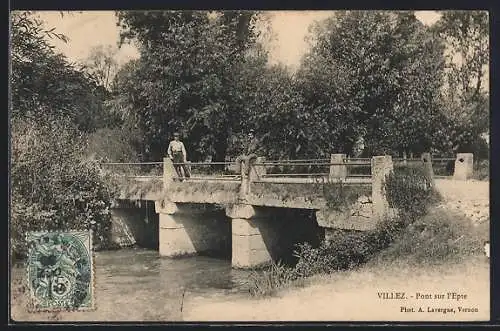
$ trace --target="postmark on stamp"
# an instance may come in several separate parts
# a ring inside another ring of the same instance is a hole
[[[29,254],[27,264],[28,280],[30,296],[30,308],[35,311],[48,310],[52,311],[63,310],[94,310],[94,284],[93,261],[91,231],[75,231],[73,232],[31,232],[27,234],[27,242],[29,249]]]

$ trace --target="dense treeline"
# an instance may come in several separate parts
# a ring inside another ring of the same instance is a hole
[[[251,129],[256,131],[259,152],[271,158],[319,157],[335,152],[352,154],[355,141],[361,136],[365,141],[367,155],[382,153],[419,153],[430,150],[438,154],[451,154],[458,151],[475,151],[480,141],[480,134],[488,131],[487,94],[483,80],[488,57],[486,12],[445,12],[439,22],[430,28],[422,24],[412,12],[342,12],[316,24],[314,31],[315,42],[294,73],[280,66],[268,66],[266,52],[258,42],[259,31],[256,27],[263,13],[245,11],[212,13],[200,12],[130,12],[118,13],[123,39],[138,41],[141,57],[133,65],[122,69],[121,76],[128,78],[117,83],[117,96],[129,125],[137,129],[141,139],[141,159],[158,161],[164,154],[164,149],[173,132],[181,131],[193,161],[210,158],[220,161],[241,152],[241,140]],[[458,66],[448,57],[460,53],[465,62]]]
[[[332,17],[316,23],[312,30],[313,44],[294,72],[283,66],[269,64],[267,48],[261,42],[269,24],[266,13],[249,11],[215,12],[187,11],[116,12],[123,42],[133,42],[139,47],[140,57],[120,67],[116,63],[113,51],[102,47],[93,50],[85,64],[72,63],[51,47],[50,38],[67,39],[37,19],[35,12],[14,12],[11,16],[12,231],[16,251],[23,252],[21,236],[29,229],[72,227],[93,228],[104,243],[109,221],[109,205],[113,190],[94,160],[133,161],[161,160],[174,130],[181,132],[191,161],[207,160],[219,161],[244,153],[248,132],[255,131],[257,152],[269,158],[325,157],[334,152],[352,154],[355,141],[362,136],[366,142],[365,154],[433,152],[437,154],[450,154],[463,151],[478,153],[485,150],[481,135],[488,132],[488,96],[485,66],[488,62],[488,18],[485,12],[464,11],[445,12],[434,26],[425,26],[410,12],[357,11],[336,13]]]

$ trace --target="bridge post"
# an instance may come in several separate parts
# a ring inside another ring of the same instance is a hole
[[[384,219],[388,215],[389,211],[389,206],[385,189],[386,176],[390,174],[393,170],[393,166],[392,157],[389,155],[382,156],[376,156],[372,157],[371,163],[372,179],[372,199],[373,213],[375,217],[379,220]]]
[[[347,166],[343,165],[330,165],[329,174],[329,180],[332,181],[339,179],[344,182],[347,176]],[[330,163],[335,164],[345,163],[346,154],[331,154]]]
[[[432,188],[435,184],[432,162],[431,154],[429,153],[423,153],[421,156],[422,164],[423,162],[424,174]]]
[[[257,157],[255,161],[255,163],[250,165],[249,178],[250,182],[254,180],[259,178],[261,176],[266,174],[266,167],[261,163],[265,162],[266,158],[264,157]]]
[[[238,199],[239,199],[240,202],[244,202],[246,199],[249,192],[249,179],[245,169],[247,165],[248,160],[244,159],[242,159],[240,165],[240,173],[241,181]]]
[[[226,207],[226,215],[231,218],[232,234],[232,266],[235,268],[255,268],[269,264],[272,260],[271,252],[277,239],[275,234],[270,234],[270,225],[268,220],[266,221],[265,215],[259,212],[254,206],[246,204],[237,204]]]
[[[453,179],[458,180],[466,180],[472,177],[473,175],[473,154],[471,153],[458,153],[456,156],[455,164],[455,168],[454,172]]]
[[[164,157],[163,160],[163,186],[164,190],[168,190],[167,189],[173,181],[173,179],[175,171],[172,160],[168,157]]]

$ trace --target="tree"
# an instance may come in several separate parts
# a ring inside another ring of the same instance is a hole
[[[351,12],[342,12],[317,24],[314,29],[315,43],[309,53],[304,58],[297,74],[299,87],[303,94],[309,116],[318,120],[317,129],[312,139],[325,150],[348,153],[352,152],[354,143],[359,136],[364,136],[369,154],[400,152],[406,151],[421,152],[434,146],[439,135],[442,115],[438,106],[443,66],[443,45],[416,18],[412,12],[355,11]]]
[[[446,70],[447,74],[443,92],[443,106],[446,110],[450,123],[449,134],[449,146],[456,151],[474,151],[481,140],[480,135],[489,132],[488,104],[489,92],[486,79],[488,71],[489,55],[489,44],[488,40],[489,34],[488,15],[487,11],[443,11],[441,17],[436,23],[433,29],[447,44]]]
[[[12,118],[36,118],[42,113],[57,114],[63,116],[69,116],[83,131],[93,131],[101,122],[103,94],[96,84],[83,70],[68,62],[64,56],[56,53],[46,38],[55,37],[67,41],[66,37],[54,32],[54,28],[47,30],[44,26],[44,22],[40,20],[31,12],[13,12],[11,16],[11,78]]]
[[[104,87],[108,92],[112,89],[111,85],[119,67],[116,58],[118,50],[110,45],[106,46],[100,45],[92,48],[89,55],[84,64],[86,70],[94,79],[98,85]]]
[[[239,82],[241,91],[247,91],[241,96],[246,108],[245,114],[251,130],[253,129],[258,142],[258,150],[260,154],[273,159],[283,159],[313,156],[324,153],[314,140],[316,130],[324,133],[318,125],[318,121],[304,110],[304,100],[296,85],[295,78],[286,67],[281,65],[267,66],[264,61],[251,66],[247,65],[239,72],[242,78]],[[242,139],[234,143],[239,143]]]
[[[180,131],[189,150],[189,159],[198,160],[212,156],[212,160],[223,161],[226,156],[231,137],[245,126],[238,123],[245,109],[242,100],[242,92],[236,89],[239,77],[238,70],[255,55],[251,50],[255,43],[258,34],[253,23],[258,14],[251,12],[215,12],[211,13],[196,11],[121,12],[117,13],[122,31],[121,35],[126,40],[135,40],[139,42],[141,58],[137,63],[133,73],[129,73],[130,81],[121,86],[128,94],[121,100],[132,105],[129,114],[135,125],[143,134],[145,158],[158,159],[164,155],[167,141],[174,131]]]

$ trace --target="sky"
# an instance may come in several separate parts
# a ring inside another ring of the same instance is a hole
[[[77,62],[84,60],[89,54],[91,48],[100,45],[117,45],[119,38],[119,29],[114,11],[92,11],[64,13],[62,18],[59,11],[46,12],[38,12],[39,16],[46,22],[48,27],[55,27],[57,32],[66,35],[69,39],[68,44],[57,40],[53,41],[54,47],[67,56],[69,60]],[[270,63],[276,63],[280,62],[291,67],[297,66],[303,54],[307,51],[308,45],[304,38],[307,36],[310,25],[314,22],[325,18],[332,14],[332,11],[268,11],[271,21],[271,26],[276,38],[271,46]],[[118,62],[122,64],[139,56],[136,48],[130,45],[123,45],[117,55]],[[432,25],[441,15],[434,11],[416,11],[417,18],[427,25]]]

